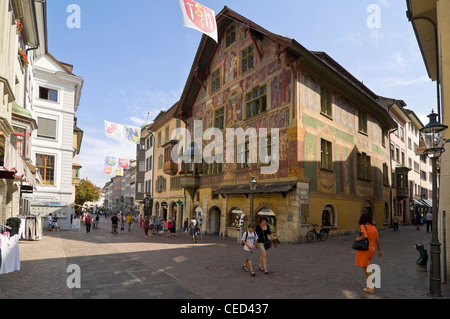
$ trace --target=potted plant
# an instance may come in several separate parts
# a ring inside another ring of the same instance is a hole
[[[19,49],[18,54],[19,56],[23,67],[26,68],[28,67],[29,63],[28,59],[26,55],[23,51]]]
[[[199,175],[202,175],[203,173],[203,169],[199,169],[198,172]]]
[[[22,32],[23,28],[22,20],[20,19],[19,18],[16,22],[16,30],[18,35]]]
[[[189,170],[189,172],[188,170],[186,174],[189,175],[193,175],[193,171],[191,170]]]
[[[6,220],[6,226],[11,227],[10,234],[10,236],[13,236],[19,233],[19,231],[21,223],[21,219],[17,217],[11,217]]]
[[[180,175],[184,175],[185,173],[185,171],[183,170],[181,170],[177,173]]]

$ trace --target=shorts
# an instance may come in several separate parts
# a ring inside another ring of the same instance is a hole
[[[259,243],[258,241],[257,246],[258,244],[258,248],[261,252],[261,254],[266,253],[266,250],[264,246],[264,243]]]
[[[244,248],[244,252],[245,256],[248,260],[252,260],[252,257],[254,250],[245,250]]]

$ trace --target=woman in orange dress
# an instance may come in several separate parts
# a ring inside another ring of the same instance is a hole
[[[374,293],[374,288],[369,286],[373,284],[366,279],[372,274],[366,270],[370,264],[371,259],[375,256],[375,244],[377,245],[378,251],[378,256],[381,257],[382,253],[378,237],[378,233],[376,228],[372,222],[372,218],[371,214],[367,213],[363,213],[360,218],[359,223],[360,225],[361,235],[356,238],[358,241],[363,239],[368,238],[369,242],[369,250],[365,251],[361,250],[357,250],[356,255],[355,265],[362,267],[365,273],[367,286],[362,290],[368,293]]]

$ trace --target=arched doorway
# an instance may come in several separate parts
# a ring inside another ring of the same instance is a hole
[[[369,213],[371,216],[372,222],[375,222],[375,212],[374,210],[372,201],[370,199],[366,199],[364,200],[363,200],[361,208],[361,215],[364,213]]]
[[[160,214],[165,221],[169,220],[168,219],[168,207],[169,209],[167,202],[163,201],[161,204],[161,209]]]
[[[155,208],[154,212],[156,217],[159,217],[160,215],[160,206],[159,202],[155,202]]]
[[[221,213],[220,209],[216,206],[213,206],[209,211],[209,230],[211,234],[219,234],[220,232],[220,225]]]
[[[321,217],[322,222],[322,226],[336,226],[336,222],[337,220],[336,215],[336,211],[335,207],[331,204],[326,204],[322,211],[322,219]]]

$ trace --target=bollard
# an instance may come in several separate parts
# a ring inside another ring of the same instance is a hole
[[[415,249],[419,251],[420,255],[419,259],[417,261],[417,270],[420,271],[427,271],[427,266],[428,256],[426,248],[425,250],[423,244],[415,244]]]

